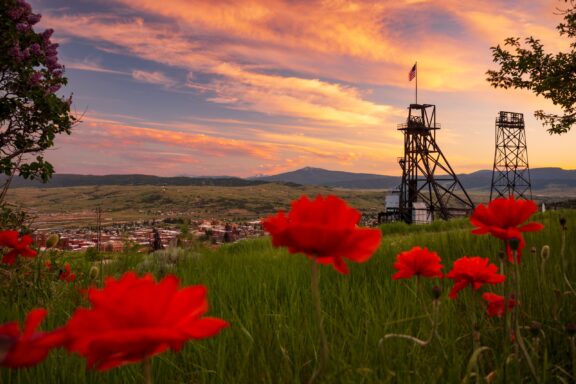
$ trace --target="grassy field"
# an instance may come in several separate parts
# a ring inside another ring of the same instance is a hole
[[[334,194],[345,199],[354,207],[364,212],[379,212],[382,208],[384,200],[384,191],[341,190],[322,187],[306,186],[290,186],[279,184],[265,184],[260,186],[238,187],[222,187],[202,186],[198,187],[156,186],[99,186],[64,188],[18,188],[10,189],[6,201],[20,206],[38,216],[36,220],[40,226],[61,225],[94,225],[95,221],[94,211],[98,206],[102,206],[104,223],[155,219],[165,217],[182,217],[190,219],[216,218],[236,221],[257,219],[265,215],[274,213],[279,209],[289,209],[291,201],[305,194],[312,196],[319,194]]]
[[[94,226],[96,222],[95,208],[102,207],[103,224],[167,218],[180,218],[192,220],[213,218],[235,221],[254,220],[275,212],[279,209],[289,209],[291,201],[305,194],[309,196],[333,194],[345,199],[351,206],[372,217],[383,210],[386,191],[372,190],[350,190],[313,186],[300,186],[271,183],[257,186],[233,187],[207,186],[94,186],[59,188],[10,188],[5,201],[22,207],[34,217],[32,228],[78,227]],[[540,191],[534,197],[538,203],[542,202],[565,201],[576,193],[573,189],[556,190],[551,189]],[[487,203],[490,194],[485,191],[468,191],[474,203]]]
[[[433,279],[420,281],[417,295],[415,281],[395,281],[391,279],[395,255],[416,245],[428,247],[442,256],[445,273],[451,269],[453,260],[463,256],[487,256],[497,265],[500,242],[488,236],[472,236],[466,220],[424,226],[384,225],[382,246],[368,263],[351,265],[351,274],[344,276],[325,266],[320,267],[320,285],[325,326],[330,346],[330,360],[322,383],[441,383],[484,382],[486,375],[498,383],[534,382],[524,361],[514,358],[514,349],[503,331],[504,319],[486,317],[480,294],[467,288],[455,301],[446,297],[453,281]],[[205,284],[209,288],[210,315],[228,320],[231,326],[214,338],[190,343],[179,353],[165,353],[153,359],[153,372],[155,383],[306,383],[316,366],[319,344],[317,329],[314,322],[310,289],[310,262],[304,257],[273,248],[267,238],[239,242],[216,249],[171,250],[173,265],[160,255],[123,254],[104,266],[105,275],[118,275],[127,270],[150,271],[159,277],[171,272],[177,274],[184,285]],[[576,354],[573,338],[567,336],[565,325],[576,322],[576,297],[564,280],[564,271],[572,286],[576,285],[576,211],[557,211],[536,215],[535,219],[547,225],[542,232],[526,234],[527,245],[521,267],[522,291],[519,314],[527,347],[539,378],[546,383],[570,383],[576,381]],[[92,284],[88,272],[92,264],[79,256],[64,256],[80,274],[75,286],[54,280],[33,285],[16,276],[3,280],[0,292],[0,323],[23,318],[27,311],[40,305],[51,313],[43,325],[44,329],[52,329],[65,323],[74,309],[84,301],[76,288]],[[59,350],[52,353],[46,361],[36,367],[20,370],[0,369],[0,383],[138,383],[143,381],[141,368],[137,363],[105,372],[87,371],[83,358]],[[432,301],[430,290],[436,284],[442,287],[439,338],[424,348],[406,339],[393,338],[379,342],[388,333],[409,334],[426,340],[432,329],[427,314]],[[562,234],[558,220],[561,214],[568,219],[565,249],[565,269],[560,255]],[[474,350],[473,325],[475,321],[481,348],[478,358],[471,358]],[[550,256],[543,269],[539,252],[544,245],[550,245]],[[543,327],[531,333],[530,326],[535,321]],[[501,293],[502,286],[481,289]]]

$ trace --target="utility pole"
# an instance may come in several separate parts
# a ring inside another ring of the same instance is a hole
[[[96,209],[97,230],[97,251],[100,252],[101,250],[101,215],[102,209],[101,211],[101,206],[98,206]]]

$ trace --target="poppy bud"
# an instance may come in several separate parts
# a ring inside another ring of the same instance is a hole
[[[511,249],[515,251],[518,250],[520,244],[520,240],[518,238],[512,237],[514,238],[510,238],[508,241],[509,244]]]
[[[560,217],[559,222],[563,230],[566,230],[566,218],[564,217]]]
[[[97,279],[99,274],[99,270],[98,267],[94,266],[92,266],[89,271],[89,277],[91,280],[95,280]]]
[[[576,323],[568,323],[567,325],[566,323],[565,330],[566,332],[569,337],[574,337],[576,334]]]
[[[500,260],[505,260],[506,256],[505,252],[501,250],[498,252],[498,256]]]
[[[541,250],[540,256],[543,261],[547,260],[549,258],[550,254],[550,248],[548,245],[544,245]]]
[[[534,246],[531,247],[531,252],[532,256],[536,256],[537,250],[538,249]]]
[[[438,300],[440,298],[441,294],[441,288],[438,286],[433,286],[432,291],[432,295],[434,300]]]
[[[46,248],[51,248],[55,247],[58,243],[60,239],[59,235],[58,234],[54,234],[49,237],[48,238],[46,242]]]

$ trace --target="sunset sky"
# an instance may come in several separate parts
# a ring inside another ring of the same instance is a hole
[[[485,70],[494,69],[490,48],[510,36],[537,36],[551,52],[568,48],[569,41],[559,38],[555,27],[561,19],[555,8],[565,3],[557,0],[522,1],[400,0],[319,1],[305,0],[31,0],[34,11],[42,13],[42,21],[36,29],[54,28],[61,63],[65,65],[69,84],[60,94],[74,94],[73,110],[83,118],[70,137],[57,137],[55,148],[46,154],[58,173],[94,174],[137,173],[171,176],[229,175],[242,177],[290,171],[306,166],[345,171],[400,175],[397,157],[402,156],[402,135],[395,127],[406,119],[408,105],[414,101],[414,81],[408,82],[408,71],[418,61],[418,102],[437,105],[437,120],[442,126],[436,139],[457,174],[492,168],[494,153],[494,120],[499,110],[520,112],[525,114],[530,167],[576,168],[576,128],[570,134],[550,136],[532,114],[535,109],[556,111],[550,102],[527,91],[497,90],[487,84]]]

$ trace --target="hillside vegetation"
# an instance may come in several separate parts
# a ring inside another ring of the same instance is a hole
[[[156,219],[164,217],[183,217],[191,219],[208,219],[213,218],[231,220],[254,220],[282,209],[286,210],[290,208],[290,202],[303,194],[314,196],[318,194],[334,194],[345,199],[355,208],[363,212],[377,212],[383,209],[384,192],[343,190],[314,186],[294,186],[272,183],[240,187],[198,186],[91,186],[67,188],[20,188],[10,189],[7,196],[7,202],[19,205],[35,214],[55,214],[55,220],[64,215],[86,212],[93,212],[98,206],[102,207],[104,221],[143,220]],[[79,224],[93,224],[96,218],[83,216],[78,218],[70,217],[70,221]],[[49,220],[49,217],[43,216],[42,221]]]

